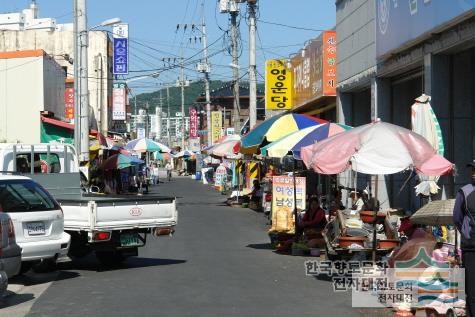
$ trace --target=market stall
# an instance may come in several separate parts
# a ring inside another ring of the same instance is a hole
[[[373,175],[385,175],[408,171],[414,171],[425,176],[436,176],[452,173],[453,165],[443,157],[437,154],[434,148],[421,136],[412,131],[392,124],[377,121],[372,123],[349,130],[307,147],[302,148],[302,157],[307,167],[312,169],[321,174],[338,174],[350,169],[358,173]],[[377,223],[373,221],[373,261],[376,260],[378,240],[376,227]],[[375,206],[373,213],[377,214],[379,206]],[[373,193],[369,192],[367,196],[372,197]]]

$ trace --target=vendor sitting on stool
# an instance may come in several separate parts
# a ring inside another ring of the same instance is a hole
[[[320,207],[319,201],[317,197],[312,197],[309,201],[309,209],[305,213],[303,217],[299,218],[297,229],[297,236],[300,236],[304,232],[308,231],[308,229],[322,229],[326,226],[327,222],[326,216],[325,214],[325,210]],[[315,230],[310,230],[313,231]]]
[[[248,195],[250,196],[250,200],[256,204],[258,206],[260,206],[263,194],[263,191],[260,184],[259,180],[255,179],[253,182],[253,185],[252,190]]]

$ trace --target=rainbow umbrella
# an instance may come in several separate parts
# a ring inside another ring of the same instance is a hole
[[[256,153],[259,147],[268,143],[276,141],[292,133],[308,127],[315,126],[328,122],[328,121],[316,118],[306,115],[291,113],[293,114],[286,114],[272,117],[258,125],[245,136],[241,139],[241,148],[239,152],[249,154]]]
[[[140,138],[131,141],[126,144],[126,149],[137,152],[167,152],[168,154],[172,150],[165,145],[147,138]]]
[[[110,157],[106,160],[105,160],[101,166],[104,170],[119,169],[121,169],[137,165],[143,164],[145,162],[141,160],[132,156],[130,156],[122,154],[115,154]]]
[[[293,155],[295,159],[301,159],[300,154],[301,148],[312,144],[316,141],[320,141],[332,136],[350,129],[352,127],[341,124],[329,123],[309,127],[290,134],[261,148],[261,154],[268,157],[281,158],[289,154],[289,152]]]

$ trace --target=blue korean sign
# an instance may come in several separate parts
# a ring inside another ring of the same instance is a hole
[[[128,74],[128,38],[113,38],[113,44],[114,48],[113,51],[113,74],[116,75],[123,74]]]
[[[475,12],[475,0],[376,0],[376,37],[377,57],[383,56],[400,47],[430,32],[439,27],[442,27],[457,18],[466,14],[470,14]]]

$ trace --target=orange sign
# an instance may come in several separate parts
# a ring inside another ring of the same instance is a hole
[[[336,72],[336,61],[337,56],[336,51],[336,31],[324,31],[323,34],[323,95],[329,96],[336,95],[336,79],[337,81]]]
[[[292,107],[298,107],[318,99],[325,96],[336,96],[336,39],[336,31],[324,31],[320,36],[312,40],[290,60],[293,72]]]
[[[65,88],[65,115],[66,119],[73,119],[74,117],[74,88]]]

